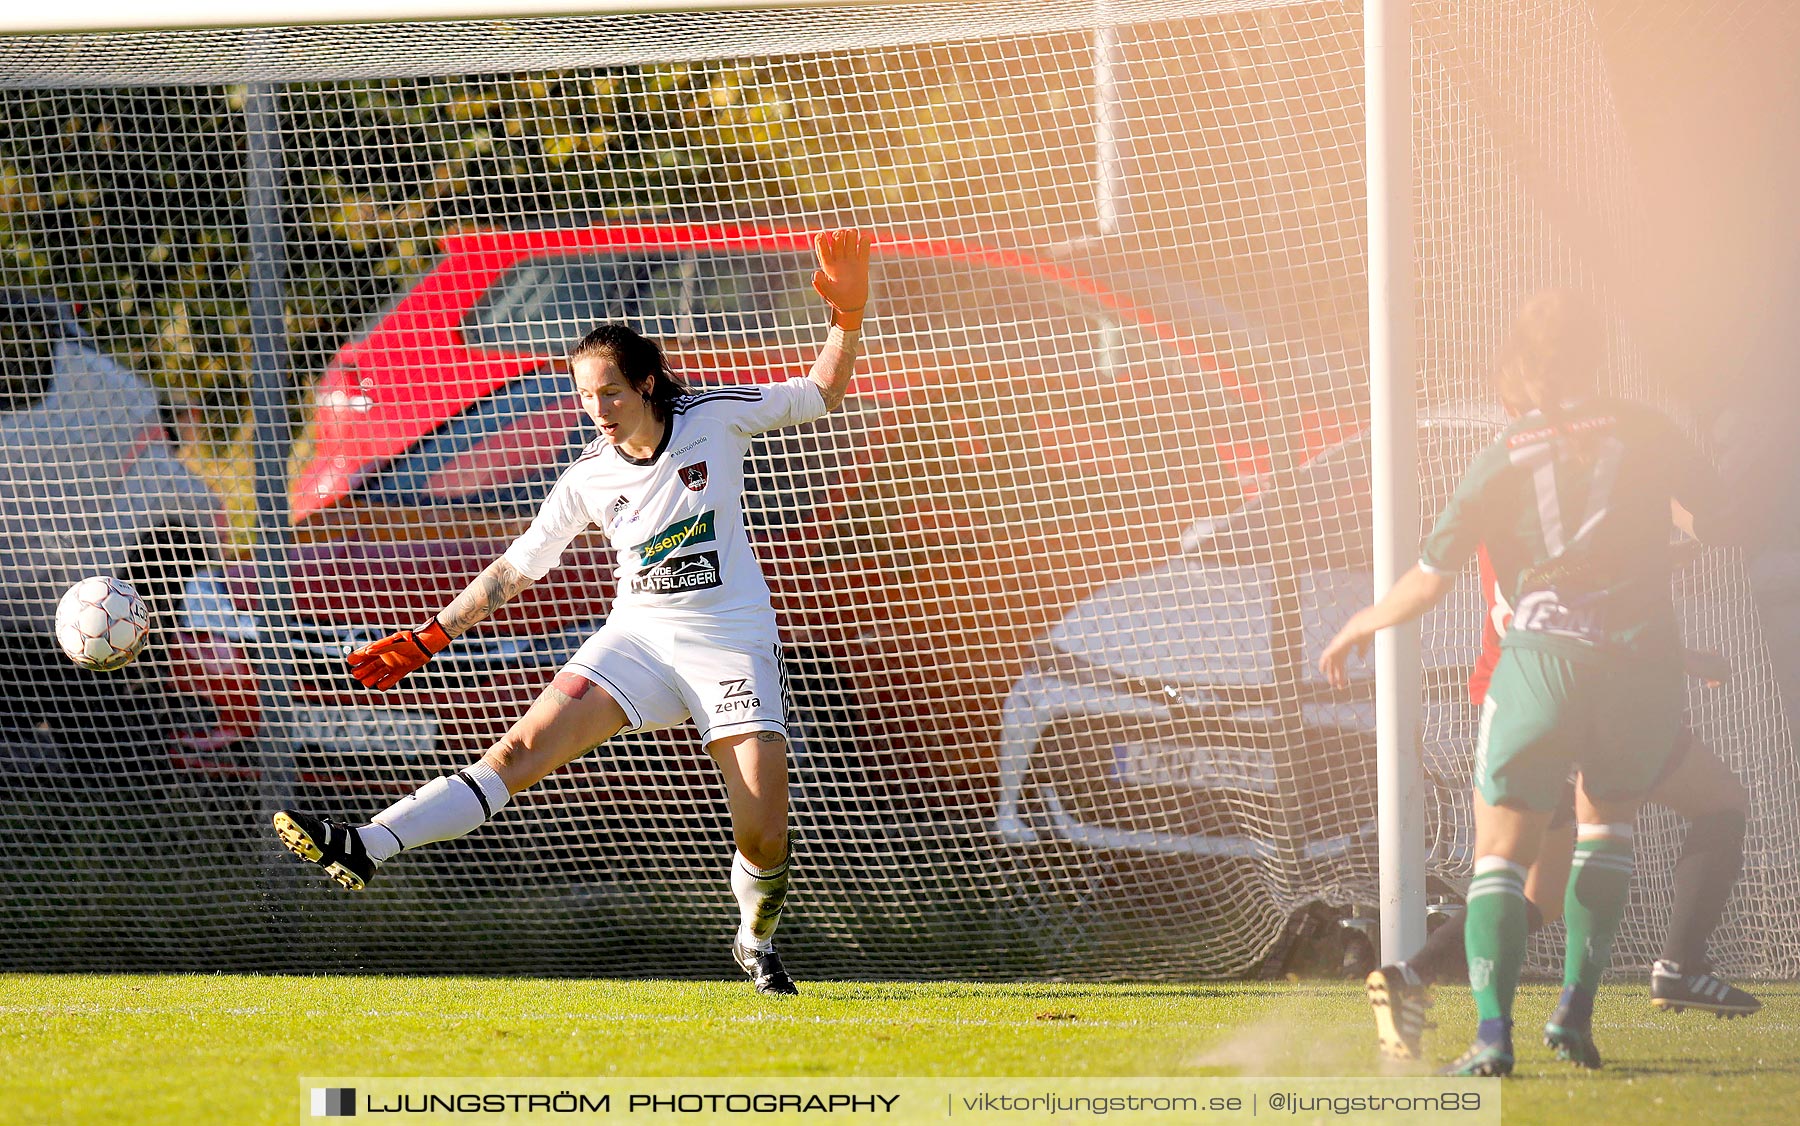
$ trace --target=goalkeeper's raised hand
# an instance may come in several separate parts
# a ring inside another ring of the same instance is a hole
[[[396,685],[406,676],[420,668],[450,643],[451,638],[435,618],[429,624],[417,630],[401,630],[354,650],[347,659],[352,675],[365,687],[384,691]]]
[[[814,242],[819,265],[812,278],[814,289],[832,306],[834,323],[848,330],[860,329],[863,314],[869,295],[869,271],[870,237],[866,232],[851,228],[842,228],[819,234]]]

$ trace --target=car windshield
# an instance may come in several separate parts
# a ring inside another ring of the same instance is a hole
[[[482,295],[462,324],[464,339],[472,349],[562,356],[596,323],[622,320],[648,336],[668,340],[753,340],[766,345],[803,345],[819,339],[823,306],[809,284],[815,266],[810,252],[628,250],[542,257],[515,265]],[[872,290],[879,294],[882,331],[890,339],[976,364],[1000,348],[1011,361],[1055,367],[1109,363],[1118,321],[1093,300],[1051,277],[949,257],[882,257],[871,263]]]
[[[1329,567],[1364,569],[1372,567],[1371,442],[1366,432],[1333,447],[1307,462],[1276,475],[1254,499],[1241,506],[1194,546],[1196,553],[1234,563],[1289,561],[1302,569]],[[1418,451],[1421,534],[1430,528],[1473,457],[1498,433],[1498,424],[1481,417],[1430,419],[1419,427]]]
[[[378,476],[360,486],[360,492],[373,503],[411,505],[459,502],[491,506],[535,507],[553,475],[572,460],[590,437],[566,373],[547,367],[517,379],[477,402],[426,436]]]
[[[1365,434],[1333,447],[1313,459],[1275,476],[1254,498],[1237,509],[1195,547],[1198,554],[1234,565],[1288,563],[1304,570],[1332,567],[1363,569],[1372,566],[1371,516],[1369,509],[1370,444]]]
[[[653,338],[690,339],[744,334],[785,335],[818,323],[819,300],[810,287],[811,265],[800,253],[757,253],[737,254],[653,251],[621,251],[534,259],[514,267],[482,296],[463,324],[464,337],[472,348],[563,355],[596,323],[621,320]]]

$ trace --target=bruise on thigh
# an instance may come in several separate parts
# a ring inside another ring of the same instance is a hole
[[[594,687],[592,682],[576,673],[565,670],[557,673],[550,686],[572,700],[580,700]]]

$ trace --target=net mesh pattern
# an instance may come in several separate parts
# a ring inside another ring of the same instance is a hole
[[[732,835],[716,770],[685,729],[613,738],[527,792],[475,835],[407,853],[350,896],[293,863],[266,827],[288,805],[360,819],[487,750],[609,611],[609,559],[597,534],[577,541],[560,568],[393,693],[360,692],[342,669],[346,649],[435,612],[516,536],[589,434],[557,356],[594,321],[623,318],[655,337],[699,388],[802,374],[825,335],[801,232],[851,222],[879,232],[867,351],[849,402],[825,421],[765,436],[751,455],[745,513],[783,624],[793,737],[796,882],[781,937],[805,976],[1190,977],[1249,973],[1307,902],[1369,903],[1376,885],[1373,689],[1331,694],[1311,667],[1322,644],[1370,593],[1361,6],[1111,0],[0,39],[0,290],[5,292],[4,735],[0,737],[0,964],[19,969],[177,968],[372,971],[723,975],[736,914],[727,879]],[[1497,425],[1486,369],[1519,298],[1551,283],[1593,292],[1612,313],[1618,389],[1651,393],[1629,334],[1641,220],[1591,18],[1580,3],[1420,4],[1414,40],[1423,511],[1431,515]],[[1796,972],[1792,750],[1739,559],[1710,550],[1681,569],[1676,593],[1691,643],[1725,653],[1737,677],[1693,696],[1695,730],[1750,785],[1749,864],[1714,954],[1730,974]],[[1468,877],[1473,716],[1464,687],[1482,613],[1472,580],[1423,626],[1433,888],[1453,894]],[[90,572],[129,578],[157,613],[153,648],[122,673],[82,674],[55,651],[48,616],[63,588]],[[1652,813],[1618,962],[1644,963],[1660,943],[1681,822]],[[286,459],[287,492],[254,453],[259,426]],[[271,338],[264,295],[279,259],[282,338]],[[259,364],[287,380],[287,401],[255,391]]]

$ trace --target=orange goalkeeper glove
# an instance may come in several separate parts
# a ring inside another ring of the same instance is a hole
[[[859,330],[869,294],[869,259],[871,240],[867,233],[857,229],[843,228],[819,234],[814,241],[819,266],[813,276],[812,285],[832,308],[832,323],[848,330]]]
[[[421,629],[399,631],[354,650],[347,658],[351,674],[365,687],[384,691],[396,685],[406,676],[424,666],[434,656],[448,646],[451,639],[435,619]]]

